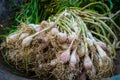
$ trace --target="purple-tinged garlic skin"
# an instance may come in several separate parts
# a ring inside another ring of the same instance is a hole
[[[101,41],[96,43],[105,51],[107,50],[107,47],[105,43]]]
[[[65,51],[60,55],[60,60],[59,58],[60,62],[65,63],[67,63],[70,59],[70,50],[69,49]]]
[[[41,25],[36,25],[37,27],[35,29],[36,32],[38,32],[42,30],[43,29]]]
[[[34,24],[29,24],[29,26],[30,28],[35,29],[37,26]]]
[[[67,40],[68,43],[71,43],[75,37],[75,33],[71,33],[73,34],[68,35]]]
[[[59,32],[58,28],[52,28],[51,30],[51,34],[56,36],[56,34],[57,36]]]
[[[15,33],[10,35],[9,35],[6,40],[7,44],[8,43],[11,41],[13,41],[19,37],[19,34]]]
[[[91,70],[92,69],[92,65],[93,65],[91,60],[89,56],[87,55],[85,55],[84,62],[83,64],[86,70]]]
[[[41,25],[42,28],[46,27],[48,24],[48,22],[46,21],[42,21],[40,25]]]
[[[77,63],[79,63],[80,60],[78,55],[77,54],[76,50],[78,49],[74,49],[72,52],[70,60],[69,64],[70,62],[70,66],[71,70],[75,70],[75,67]]]
[[[65,33],[59,32],[57,35],[57,37],[60,42],[61,43],[62,43],[66,42],[67,38],[67,34]]]
[[[49,25],[51,28],[56,27],[56,23],[54,22],[49,22]]]
[[[86,80],[87,78],[86,74],[85,73],[84,71],[80,76],[80,80]]]
[[[24,47],[25,47],[29,46],[32,40],[33,40],[33,36],[30,36],[26,37],[24,40],[23,38],[22,45]]]
[[[96,70],[94,65],[92,65],[92,69],[91,72],[92,76],[95,76],[96,74]]]
[[[19,40],[21,40],[25,38],[31,34],[28,33],[22,33],[19,38]]]

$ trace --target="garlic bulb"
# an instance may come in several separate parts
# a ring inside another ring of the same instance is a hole
[[[18,33],[14,33],[14,34],[9,35],[6,40],[7,44],[8,43],[11,41],[13,41],[19,37],[19,34]]]
[[[96,43],[102,48],[102,49],[106,51],[107,49],[107,47],[105,43],[101,41]]]
[[[76,36],[76,35],[73,31],[69,36],[68,34],[67,41],[69,43],[71,43]]]
[[[34,29],[37,27],[36,24],[29,24],[29,28],[30,26],[33,30]]]
[[[59,32],[58,28],[52,28],[51,30],[51,34],[56,36],[56,34],[57,36]]]
[[[41,25],[33,24],[29,24],[30,27],[37,32],[41,30],[42,30],[42,26]]]
[[[19,40],[21,40],[25,38],[31,34],[28,33],[22,33],[19,38]]]
[[[92,62],[89,56],[86,54],[84,60],[84,64],[83,64],[86,70],[91,70],[92,68],[93,63]]]
[[[42,30],[42,29],[41,25],[36,25],[35,31],[37,32]]]
[[[57,35],[58,40],[62,43],[64,43],[67,39],[67,34],[65,33],[59,32]]]
[[[23,38],[22,45],[24,47],[25,47],[29,46],[33,38],[33,36],[30,36],[26,37],[24,40]]]
[[[60,60],[59,58],[60,62],[65,63],[67,63],[70,59],[70,50],[68,48],[67,50],[63,52],[60,56]]]
[[[49,26],[51,27],[55,27],[56,25],[56,23],[54,22],[49,22]]]
[[[75,67],[77,63],[79,63],[80,60],[78,55],[77,54],[76,50],[78,49],[76,47],[72,52],[70,60],[70,66],[71,70],[75,70]]]
[[[49,24],[48,23],[47,21],[42,21],[40,25],[42,26],[40,27],[45,27]]]

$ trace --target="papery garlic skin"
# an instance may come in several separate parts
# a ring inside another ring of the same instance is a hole
[[[24,40],[23,38],[22,45],[24,47],[25,47],[29,46],[32,40],[33,40],[33,36],[30,36],[26,37]]]
[[[56,34],[57,36],[59,32],[58,28],[52,28],[51,30],[51,34],[56,36]]]
[[[31,34],[28,33],[22,33],[19,38],[19,40],[21,40],[25,38]]]
[[[68,34],[64,33],[61,32],[57,34],[57,37],[60,42],[63,43],[67,40],[67,35]]]
[[[60,62],[65,63],[67,63],[70,59],[70,50],[69,49],[65,51],[60,55],[60,60],[59,58]]]
[[[71,53],[70,63],[69,61],[70,65],[70,68],[73,70],[75,70],[75,67],[77,63],[79,63],[80,60],[78,54],[77,56],[77,51],[76,53],[77,48],[73,50],[72,55]]]
[[[14,34],[9,35],[6,40],[7,44],[8,43],[11,41],[12,41],[16,40],[19,36],[19,34],[18,33],[14,33]]]

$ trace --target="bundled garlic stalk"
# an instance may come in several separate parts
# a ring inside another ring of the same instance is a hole
[[[68,80],[73,79],[78,80],[82,79],[85,80],[88,78],[91,80],[97,79],[101,79],[101,77],[106,77],[111,74],[110,72],[113,67],[113,61],[111,57],[114,52],[114,50],[111,46],[109,40],[107,40],[108,44],[107,45],[102,39],[98,39],[97,40],[98,36],[97,37],[91,33],[91,28],[88,28],[92,25],[91,22],[98,23],[102,26],[101,20],[98,19],[98,21],[92,18],[91,15],[94,16],[94,14],[90,13],[87,14],[86,11],[84,14],[82,11],[75,9],[76,10],[70,9],[66,10],[59,14],[50,18],[49,22],[45,21],[43,21],[39,24],[30,24],[22,25],[20,30],[19,28],[15,33],[14,33],[10,35],[6,38],[7,46],[5,46],[8,50],[9,53],[7,57],[7,60],[15,65],[18,69],[30,72],[34,72],[36,76],[41,77],[41,76],[46,78],[48,77],[51,79],[56,80],[60,79],[61,80]],[[108,45],[110,45],[111,50],[109,52],[108,49]],[[97,15],[96,15],[96,17],[102,17]],[[97,33],[95,34],[97,34],[101,36],[101,34]],[[106,36],[103,36],[99,38],[103,38]],[[114,35],[112,32],[110,34]],[[98,26],[97,29],[99,30]]]
[[[90,37],[94,44],[96,48],[98,53],[99,53],[99,74],[102,74],[100,73],[104,74],[106,72],[111,70],[113,66],[113,63],[111,58],[107,55],[105,51],[104,51],[106,47],[104,43],[100,42],[99,44],[96,42],[94,38],[90,32],[88,32],[88,36]],[[100,43],[101,43],[101,44],[100,45]]]

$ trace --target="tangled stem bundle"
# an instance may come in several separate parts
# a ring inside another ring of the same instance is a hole
[[[69,8],[59,14],[55,15],[57,16],[50,17],[48,21],[42,21],[41,24],[37,25],[33,24],[21,24],[21,28],[19,29],[14,33],[8,36],[5,42],[3,43],[5,43],[4,47],[8,48],[9,55],[7,56],[7,60],[15,65],[17,69],[21,70],[25,70],[28,72],[33,71],[31,72],[35,72],[35,75],[39,77],[46,77],[55,79],[66,80],[78,80],[84,77],[84,78],[88,77],[90,79],[96,79],[109,76],[111,75],[110,72],[112,71],[113,65],[113,59],[116,55],[114,45],[116,43],[117,39],[116,35],[114,33],[106,22],[107,21],[113,23],[114,26],[120,30],[118,26],[116,25],[112,19],[98,13],[89,11],[82,11],[84,8],[81,10],[74,8]],[[114,39],[112,43],[110,40],[110,36]],[[105,34],[109,32],[109,35]]]

